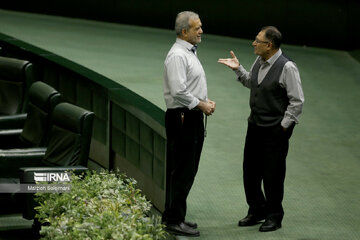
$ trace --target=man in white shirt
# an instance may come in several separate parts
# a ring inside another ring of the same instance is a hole
[[[272,26],[262,28],[252,43],[257,57],[249,73],[240,64],[235,54],[231,51],[232,58],[220,59],[218,61],[234,70],[240,82],[246,87],[250,88],[250,105],[251,111],[248,121],[248,127],[244,151],[243,176],[246,199],[249,206],[248,215],[239,221],[238,226],[252,226],[265,219],[264,223],[260,226],[259,231],[264,232],[273,231],[280,228],[284,213],[282,205],[286,164],[286,157],[288,152],[289,142],[294,127],[302,111],[304,99],[299,72],[295,63],[283,54],[280,48],[282,36],[278,29]],[[264,193],[262,189],[262,182],[264,187]]]
[[[165,61],[164,76],[164,97],[167,109],[165,117],[165,122],[167,138],[167,158],[166,181],[166,196],[165,209],[162,219],[168,231],[177,235],[192,236],[199,236],[200,232],[196,229],[198,224],[185,221],[186,211],[186,200],[195,178],[197,172],[204,139],[204,114],[207,116],[212,115],[215,110],[215,102],[208,99],[206,76],[203,68],[197,56],[197,44],[201,42],[202,28],[202,24],[197,13],[188,11],[178,13],[175,24],[175,31],[177,35],[177,39],[168,53]]]

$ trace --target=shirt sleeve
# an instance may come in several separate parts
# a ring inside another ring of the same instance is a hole
[[[168,61],[166,65],[166,73],[168,77],[168,81],[170,92],[173,98],[180,104],[185,106],[190,109],[194,108],[198,105],[200,101],[195,97],[187,90],[187,86],[186,82],[187,78],[186,73],[186,60],[180,56],[172,56]]]
[[[284,128],[288,128],[293,122],[298,123],[300,122],[298,120],[301,113],[302,113],[302,109],[304,101],[304,97],[299,71],[294,62],[289,61],[285,64],[281,79],[280,80],[280,84],[286,89],[289,100],[289,104],[285,112],[284,117],[281,124]]]
[[[258,59],[258,56],[252,65],[249,73],[241,64],[238,69],[234,70],[234,71],[237,76],[237,80],[241,82],[245,87],[250,88],[251,88],[251,80],[252,70],[255,64]]]
[[[241,82],[245,87],[250,88],[250,86],[251,72],[247,72],[245,68],[241,65],[240,65],[238,69],[234,70],[234,71],[237,76],[237,80]]]

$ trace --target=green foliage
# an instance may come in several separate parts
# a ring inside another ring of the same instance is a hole
[[[93,172],[89,172],[82,177],[73,176],[71,180],[71,192],[59,194],[42,192],[36,194],[36,199],[40,206],[36,207],[37,212],[36,216],[43,225],[41,229],[41,233],[44,237],[43,239],[108,239],[165,239],[165,232],[159,216],[148,217],[146,214],[149,212],[151,205],[136,187],[136,181],[125,177],[124,175],[104,171],[99,173]]]

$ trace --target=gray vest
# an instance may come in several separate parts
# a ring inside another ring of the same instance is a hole
[[[262,82],[258,85],[258,75],[260,67],[259,59],[255,64],[252,70],[251,85],[250,103],[251,113],[248,121],[257,125],[266,127],[270,126],[274,126],[280,123],[283,118],[288,105],[289,105],[289,101],[286,90],[280,86],[279,80],[284,66],[286,62],[291,61],[282,54],[275,62],[266,75]]]

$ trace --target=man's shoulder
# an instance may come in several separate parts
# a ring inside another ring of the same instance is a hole
[[[187,49],[183,46],[179,44],[175,43],[171,48],[169,51],[169,54],[184,55],[187,51]]]
[[[181,46],[177,46],[174,44],[172,48],[169,51],[167,55],[166,59],[171,59],[175,58],[182,59],[186,59],[187,55],[187,53],[186,49],[182,48]]]
[[[293,69],[295,70],[299,69],[298,68],[295,62],[289,60],[289,61],[286,62],[284,66],[284,69],[289,70]]]
[[[275,60],[274,64],[281,67],[286,68],[292,67],[295,66],[296,68],[296,65],[294,61],[287,55],[283,53],[281,53],[281,55]]]

